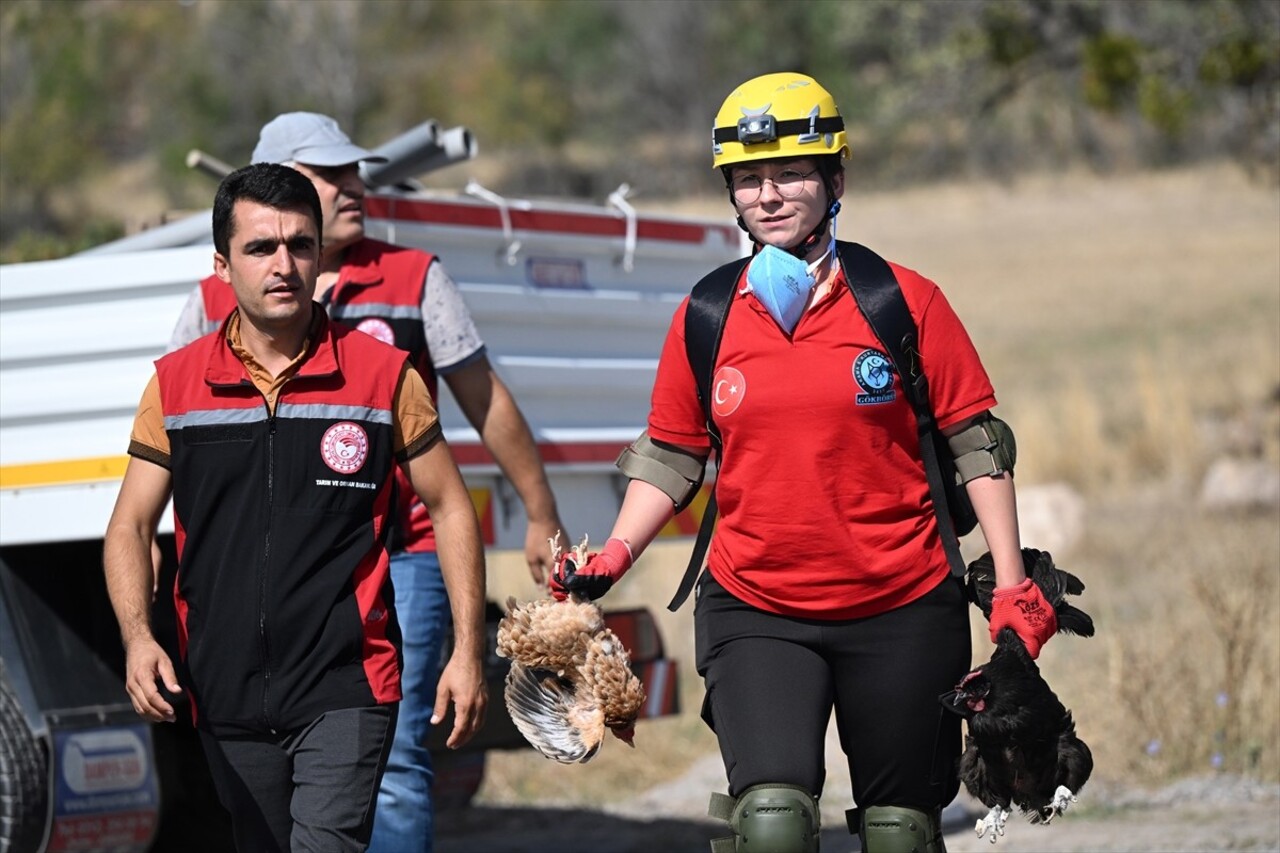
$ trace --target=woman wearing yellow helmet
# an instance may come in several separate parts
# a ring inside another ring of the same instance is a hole
[[[647,431],[618,460],[631,481],[608,544],[576,571],[557,566],[552,593],[598,597],[619,579],[667,520],[690,503],[713,445],[719,454],[714,496],[721,512],[696,598],[697,666],[708,690],[702,715],[717,734],[729,781],[729,796],[713,795],[712,810],[734,828],[733,850],[816,851],[825,735],[833,710],[861,813],[854,823],[867,851],[941,851],[940,811],[959,791],[960,718],[946,713],[937,699],[965,674],[971,657],[967,603],[935,504],[918,421],[889,347],[879,340],[847,284],[849,244],[836,243],[833,224],[845,187],[846,129],[831,94],[809,76],[781,72],[751,79],[733,91],[719,111],[713,128],[713,164],[724,173],[731,203],[756,246],[752,258],[707,276],[728,285],[704,384],[692,356],[705,307],[687,300],[677,309],[659,364]],[[912,351],[929,375],[927,399],[941,431],[965,436],[987,423],[995,395],[967,334],[935,284],[903,266],[887,265],[919,335]],[[1039,589],[1026,587],[1014,510],[1011,449],[995,439],[977,453],[992,464],[965,484],[1009,598],[1033,605]],[[999,618],[1020,634],[1033,657],[1052,629],[1007,615]]]
[[[751,79],[731,92],[717,114],[713,131],[713,166],[722,170],[741,225],[758,245],[772,245],[804,258],[822,247],[829,225],[840,208],[839,199],[843,192],[843,160],[849,156],[845,124],[831,95],[812,78],[792,73],[777,73]],[[789,228],[779,227],[777,209],[787,200],[799,200],[808,230],[800,230],[788,219]],[[825,191],[825,204],[811,193],[818,185]],[[772,173],[783,174],[783,183],[771,182]],[[770,184],[775,191],[772,198],[764,190]]]

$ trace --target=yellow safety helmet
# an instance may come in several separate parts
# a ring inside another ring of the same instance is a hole
[[[713,132],[713,167],[718,168],[765,159],[835,155],[847,158],[849,153],[844,122],[830,93],[811,77],[791,71],[758,76],[741,84],[727,97],[716,116]]]

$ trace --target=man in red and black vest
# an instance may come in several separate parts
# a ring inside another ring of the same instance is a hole
[[[487,698],[482,669],[484,586],[483,550],[474,508],[445,441],[425,383],[401,350],[332,322],[313,300],[321,261],[321,202],[310,180],[289,167],[262,163],[233,172],[220,185],[214,207],[215,273],[237,302],[219,329],[160,359],[139,407],[129,447],[131,458],[104,541],[104,572],[126,650],[126,687],[137,712],[151,721],[174,720],[173,694],[186,692],[220,798],[232,817],[237,847],[243,850],[365,850],[372,830],[375,795],[390,750],[401,692],[401,635],[387,545],[398,470],[430,511],[440,536],[440,562],[456,625],[454,650],[440,677],[438,712],[455,707],[449,746],[465,744],[483,723]],[[172,494],[179,566],[173,590],[182,677],[153,634],[150,618],[156,522]]]
[[[290,165],[312,180],[321,200],[324,244],[316,296],[331,317],[405,351],[436,399],[437,377],[442,377],[467,418],[523,502],[528,520],[524,553],[535,583],[545,582],[550,556],[546,541],[564,529],[532,433],[508,388],[494,370],[459,289],[437,256],[365,237],[363,185],[358,164],[386,159],[352,143],[331,117],[298,111],[278,116],[263,127],[252,160]],[[402,480],[397,529],[392,531],[392,575],[399,601],[404,639],[404,691],[393,749],[382,784],[371,850],[377,853],[429,853],[432,847],[433,813],[430,792],[434,774],[426,741],[431,729],[440,654],[448,628],[449,608],[436,551],[437,539],[430,514]],[[194,290],[175,328],[170,348],[176,348],[216,328],[235,305],[230,289],[217,276],[209,276]]]

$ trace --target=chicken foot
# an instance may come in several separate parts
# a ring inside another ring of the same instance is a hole
[[[1065,786],[1059,785],[1055,791],[1051,803],[1043,810],[1044,816],[1044,823],[1048,824],[1055,817],[1064,813],[1072,803],[1078,802],[1078,796]]]
[[[991,808],[990,812],[976,823],[975,830],[978,838],[982,838],[990,831],[989,841],[993,844],[997,843],[997,838],[1005,834],[1005,826],[1010,812],[998,804]]]
[[[579,567],[585,564],[588,558],[588,547],[589,537],[585,534],[581,543],[575,546],[570,546],[569,550],[572,556],[575,566]],[[558,565],[564,551],[560,543],[562,531],[557,530],[556,535],[547,539],[551,549],[553,565]]]

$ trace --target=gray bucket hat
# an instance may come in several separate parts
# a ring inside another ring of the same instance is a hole
[[[388,162],[386,158],[353,144],[334,119],[321,114],[306,112],[282,113],[262,127],[258,143],[252,154],[252,163],[276,163],[297,162],[305,165],[325,167],[340,166],[361,161],[376,162]]]

